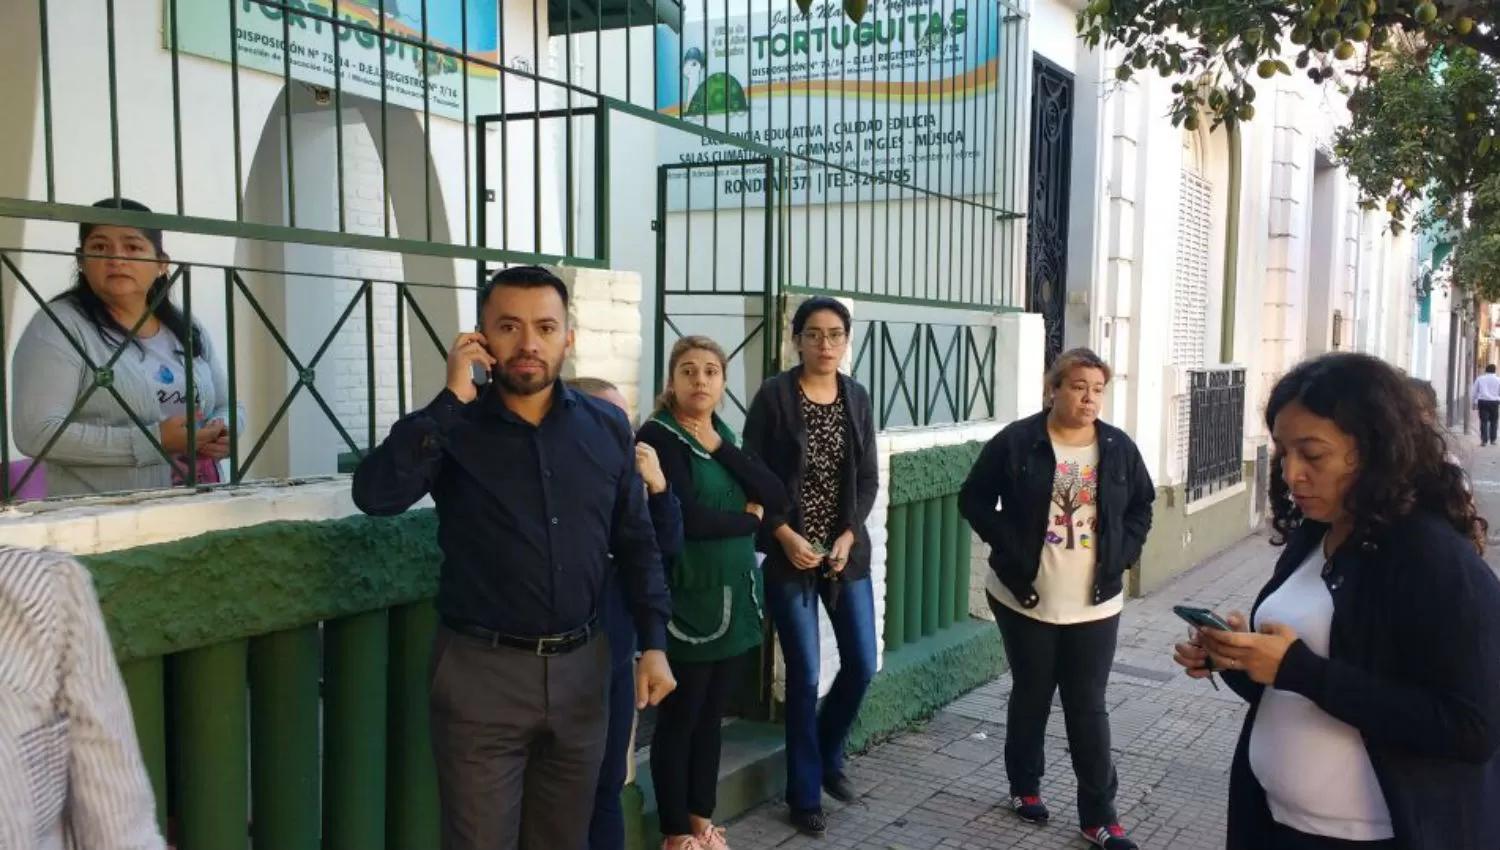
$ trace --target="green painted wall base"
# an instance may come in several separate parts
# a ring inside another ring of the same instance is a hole
[[[873,682],[850,738],[849,751],[858,752],[901,732],[971,690],[995,678],[1006,669],[999,633],[993,623],[972,619],[885,655],[883,669]],[[780,724],[734,721],[724,728],[716,820],[727,822],[766,802],[779,799],[785,787],[784,733]],[[637,783],[624,790],[628,850],[650,850],[661,845],[661,839],[649,765],[644,758],[637,763]]]
[[[873,681],[849,738],[848,751],[860,752],[909,728],[913,724],[930,716],[959,697],[999,676],[1006,668],[1003,647],[998,630],[992,622],[970,619],[885,655],[883,668]]]
[[[1255,467],[1253,462],[1245,465],[1245,487],[1235,495],[1189,514],[1183,487],[1158,487],[1153,515],[1153,525],[1138,567],[1130,572],[1128,589],[1132,597],[1146,596],[1176,577],[1244,538],[1252,532],[1252,502],[1254,495]]]

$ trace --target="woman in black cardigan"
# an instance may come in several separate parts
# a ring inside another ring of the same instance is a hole
[[[802,364],[764,382],[749,407],[744,435],[746,448],[765,462],[783,484],[791,508],[776,512],[768,504],[761,530],[768,612],[775,624],[786,665],[787,800],[793,825],[806,834],[821,835],[827,830],[821,800],[824,790],[840,802],[852,802],[857,795],[843,771],[845,742],[878,664],[870,543],[866,523],[878,494],[878,461],[873,407],[866,389],[837,370],[849,343],[850,311],[831,298],[812,298],[800,305],[791,322]],[[819,710],[820,642],[818,610],[820,598],[834,630],[840,661],[839,671]]]
[[[1276,445],[1270,487],[1276,543],[1286,548],[1248,620],[1236,613],[1227,618],[1232,631],[1201,630],[1192,642],[1177,645],[1175,660],[1197,679],[1216,672],[1251,705],[1231,767],[1228,836],[1229,850],[1289,850],[1357,847],[1388,850],[1494,850],[1500,840],[1500,582],[1480,556],[1487,524],[1477,514],[1461,469],[1445,461],[1444,437],[1416,415],[1408,381],[1390,365],[1364,354],[1332,354],[1302,363],[1278,382],[1268,401],[1266,419]]]

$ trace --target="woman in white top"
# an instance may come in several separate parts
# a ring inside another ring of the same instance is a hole
[[[130,708],[89,573],[66,555],[0,546],[0,847],[9,850],[159,850],[165,846],[157,828],[152,790],[140,755]]]
[[[1091,350],[1075,349],[1058,355],[1046,378],[1050,396],[1046,411],[1010,424],[986,445],[959,495],[959,511],[991,549],[988,597],[1003,639],[1014,685],[1008,702],[1005,754],[1012,809],[1020,818],[1035,823],[1047,822],[1051,814],[1041,796],[1045,735],[1054,693],[1060,693],[1078,790],[1079,827],[1087,841],[1106,850],[1135,850],[1118,821],[1115,804],[1118,782],[1111,753],[1106,691],[1124,602],[1123,573],[1138,560],[1151,525],[1154,488],[1138,450],[1127,434],[1098,419],[1111,369]]]
[[[1208,662],[1251,706],[1231,768],[1227,845],[1230,850],[1327,850],[1351,847],[1388,850],[1494,850],[1500,831],[1500,582],[1480,556],[1487,524],[1477,514],[1461,469],[1448,462],[1442,435],[1412,412],[1409,380],[1380,359],[1340,352],[1302,363],[1282,378],[1271,392],[1265,416],[1276,446],[1270,484],[1275,544],[1286,547],[1249,618],[1230,614],[1231,631],[1206,630],[1176,648],[1176,659],[1194,678],[1209,676]]]

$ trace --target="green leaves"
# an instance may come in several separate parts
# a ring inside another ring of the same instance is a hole
[[[1420,44],[1425,51],[1438,47],[1462,47],[1490,57],[1500,57],[1500,21],[1492,0],[1381,0],[1091,0],[1078,17],[1078,32],[1088,46],[1115,45],[1126,47],[1122,64],[1129,68],[1115,74],[1122,81],[1149,70],[1181,80],[1209,79],[1226,93],[1214,105],[1186,90],[1173,112],[1179,122],[1203,109],[1214,124],[1242,119],[1243,89],[1250,79],[1268,80],[1291,72],[1291,65],[1279,57],[1288,42],[1296,48],[1295,65],[1317,84],[1334,78],[1336,69],[1342,84],[1377,72],[1397,45]],[[1391,40],[1392,31],[1416,38]]]
[[[1455,282],[1478,291],[1487,286],[1500,292],[1500,189],[1500,161],[1500,94],[1496,94],[1500,65],[1500,0],[1225,0],[1092,0],[1078,16],[1078,32],[1087,45],[1124,47],[1115,78],[1124,82],[1151,70],[1173,81],[1172,121],[1189,130],[1255,120],[1255,82],[1275,80],[1297,69],[1315,83],[1333,82],[1328,96],[1346,95],[1352,122],[1335,136],[1335,157],[1361,185],[1361,208],[1390,210],[1394,227],[1446,228],[1451,220],[1468,225],[1454,253]]]

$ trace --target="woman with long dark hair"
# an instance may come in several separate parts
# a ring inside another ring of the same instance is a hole
[[[1229,630],[1199,629],[1192,640],[1176,645],[1175,660],[1197,679],[1215,672],[1251,705],[1231,767],[1228,833],[1229,850],[1326,850],[1355,847],[1386,850],[1493,850],[1500,831],[1500,582],[1481,557],[1488,523],[1477,515],[1462,469],[1448,461],[1441,431],[1411,412],[1411,385],[1394,367],[1367,355],[1336,352],[1302,363],[1278,381],[1269,398],[1265,419],[1276,447],[1269,481],[1274,544],[1285,548],[1248,618],[1233,612],[1226,618]]]
[[[78,272],[73,285],[32,319],[17,344],[13,363],[12,427],[19,450],[45,463],[49,497],[166,487],[185,480],[189,464],[196,466],[198,483],[218,483],[217,462],[228,455],[229,402],[227,376],[202,329],[188,320],[169,297],[168,261],[161,230],[86,223],[79,225]],[[97,382],[95,367],[103,367],[121,346],[128,346],[110,369],[108,385],[94,389],[77,413],[68,418],[80,398]],[[148,207],[127,199],[106,199],[94,207],[149,212]],[[188,415],[198,420],[193,447],[189,447]],[[187,400],[187,370],[192,369],[194,400]],[[174,459],[169,463],[156,444]]]
[[[801,303],[790,325],[802,363],[764,382],[749,407],[745,429],[746,446],[765,461],[784,486],[791,508],[774,514],[768,506],[760,543],[765,555],[767,605],[777,631],[786,666],[787,799],[793,825],[808,835],[826,833],[822,791],[842,802],[852,802],[858,795],[844,772],[844,747],[877,665],[873,588],[870,578],[871,546],[866,524],[878,494],[878,461],[873,406],[865,388],[838,370],[850,340],[851,313],[840,301],[820,296]],[[820,658],[819,600],[828,613],[837,642],[840,668],[819,711]]]

